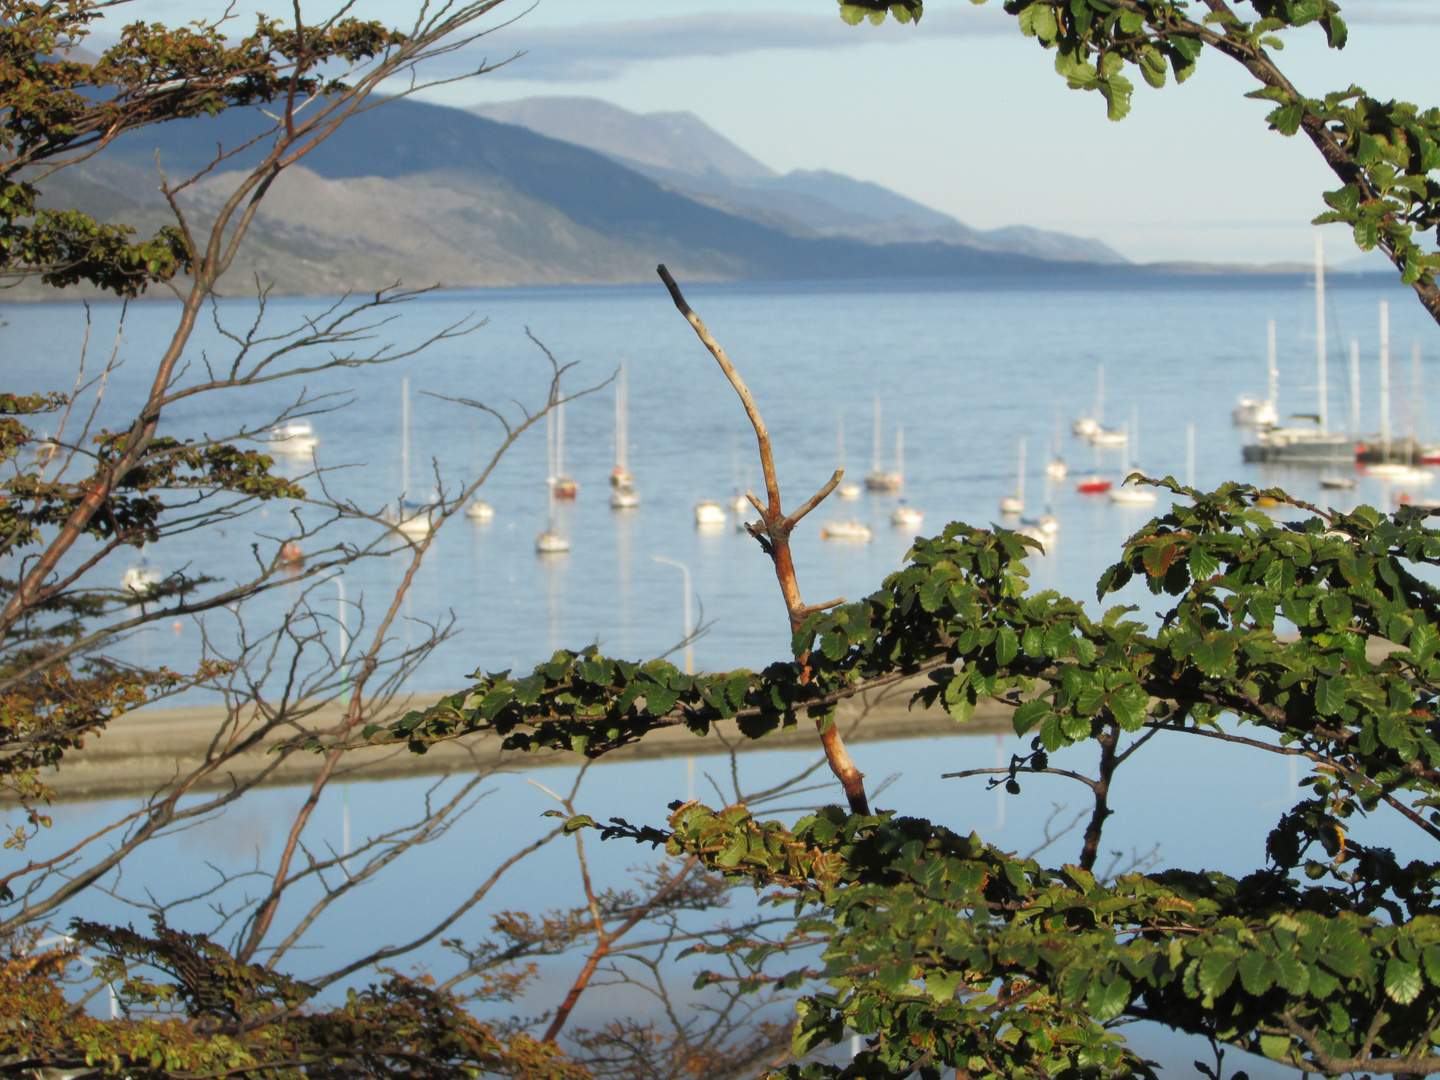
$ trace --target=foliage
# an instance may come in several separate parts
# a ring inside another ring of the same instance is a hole
[[[594,653],[562,654],[522,680],[494,675],[426,714],[411,714],[371,737],[407,739],[415,749],[463,730],[497,729],[517,747],[568,746],[596,755],[658,727],[684,723],[697,730],[730,718],[751,738],[798,722],[799,714],[904,674],[927,673],[917,701],[940,701],[962,723],[982,696],[1008,701],[1031,750],[994,774],[1015,793],[1029,774],[1068,774],[1089,786],[1095,804],[1077,861],[1052,870],[918,818],[825,811],[791,826],[758,820],[743,806],[675,805],[667,830],[574,818],[567,827],[650,842],[763,889],[800,916],[792,935],[763,943],[748,935],[726,946],[754,963],[823,941],[823,965],[769,976],[779,985],[823,984],[801,1000],[793,1050],[800,1056],[855,1029],[870,1038],[857,1066],[873,1076],[937,1075],[942,1064],[978,1075],[1125,1075],[1150,1071],[1122,1042],[1115,1024],[1143,1017],[1320,1073],[1440,1070],[1434,1044],[1440,1019],[1440,863],[1398,860],[1389,846],[1355,837],[1378,811],[1394,811],[1425,839],[1440,839],[1439,594],[1423,577],[1440,559],[1440,532],[1424,526],[1425,511],[1316,511],[1275,492],[1229,484],[1209,496],[1166,482],[1184,501],[1135,535],[1098,586],[1101,600],[1136,579],[1172,602],[1151,632],[1119,605],[1095,621],[1074,600],[1025,590],[1025,537],[955,525],[913,547],[910,564],[868,599],[809,617],[794,645],[806,662],[692,678],[663,665],[626,665]],[[1212,872],[1174,870],[1099,880],[1094,871],[1114,772],[1155,737],[1220,739],[1313,763],[1309,794],[1272,824],[1266,864],[1241,880]],[[1100,772],[1089,778],[1052,764],[1052,756],[1085,742],[1099,746]],[[1281,525],[1254,507],[1261,494],[1314,512],[1311,518]],[[793,1077],[839,1075],[835,1067],[817,1063],[789,1067]],[[1367,643],[1397,645],[1384,657],[1367,653]]]

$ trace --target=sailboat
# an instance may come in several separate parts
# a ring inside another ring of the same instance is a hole
[[[1330,434],[1328,424],[1327,346],[1325,310],[1324,254],[1322,235],[1317,232],[1315,238],[1315,269],[1318,411],[1312,418],[1315,426],[1277,426],[1259,430],[1255,443],[1244,445],[1243,460],[1249,462],[1323,463],[1341,461],[1355,461],[1355,441],[1351,436]]]
[[[622,362],[618,372],[615,395],[616,422],[615,447],[615,466],[610,478],[611,491],[609,501],[612,508],[619,509],[632,508],[639,505],[640,495],[633,485],[633,479],[628,467],[628,390],[625,366]]]
[[[477,494],[467,505],[465,509],[465,514],[469,519],[479,522],[490,522],[494,516],[494,508]],[[479,468],[477,448],[477,431],[475,423],[472,419],[470,430],[471,452],[471,475],[476,477],[479,473]]]
[[[1260,399],[1241,395],[1231,413],[1234,424],[1262,427],[1278,424],[1277,402],[1278,398],[1278,369],[1276,359],[1276,333],[1274,319],[1267,321],[1267,398]]]
[[[842,408],[839,412],[837,423],[837,470],[843,471],[845,460],[845,441],[844,412]],[[858,498],[861,492],[861,488],[859,484],[847,481],[837,485],[836,494],[839,499],[852,500]]]
[[[740,477],[739,450],[739,433],[732,429],[732,476],[733,488],[732,495],[727,501],[730,511],[737,515],[744,515],[750,510],[750,504],[742,487]]]
[[[865,485],[868,490],[875,492],[889,492],[898,491],[904,480],[899,472],[887,472],[883,469],[881,461],[881,399],[877,394],[874,400],[873,446],[872,472],[865,477]],[[903,440],[903,433],[896,438]]]
[[[1367,463],[1366,470],[1369,474],[1387,480],[1408,483],[1426,483],[1432,479],[1433,473],[1410,465],[1414,452],[1413,443],[1397,458],[1391,454],[1393,449],[1390,416],[1390,331],[1388,301],[1380,301],[1380,398],[1381,420],[1380,444],[1378,456],[1369,447],[1362,447],[1357,455],[1359,460]]]
[[[1084,438],[1095,446],[1119,446],[1125,444],[1126,437],[1123,431],[1115,431],[1104,427],[1105,370],[1103,363],[1097,366],[1097,392],[1094,418],[1083,417],[1072,424],[1072,430],[1076,435]]]
[[[1127,479],[1118,487],[1111,489],[1108,494],[1111,502],[1127,504],[1154,504],[1157,500],[1156,492],[1148,487],[1142,487]],[[1139,471],[1138,461],[1138,406],[1132,409],[1131,427],[1129,445],[1129,455],[1130,461],[1125,470],[1127,475]]]
[[[1015,493],[1001,498],[999,504],[1002,514],[1009,515],[1018,515],[1024,513],[1024,490],[1026,447],[1025,439],[1019,439],[1017,478]]]
[[[410,484],[410,381],[406,376],[402,381],[401,417],[402,421],[401,441],[402,445],[402,493],[397,509],[387,515],[392,524],[403,533],[413,538],[424,538],[429,536],[433,529],[433,524],[425,507],[409,498]]]
[[[1055,429],[1053,446],[1048,448],[1052,453],[1046,465],[1046,476],[1050,479],[1058,481],[1065,479],[1068,474],[1068,467],[1060,452],[1062,442],[1061,431],[1061,406],[1058,399],[1055,406]]]
[[[550,487],[556,499],[574,500],[578,493],[578,483],[566,474],[564,468],[564,399],[558,401],[552,411],[554,415],[554,437],[553,441],[554,453],[553,466],[550,475]]]
[[[547,460],[547,528],[536,536],[536,552],[542,554],[567,553],[570,549],[569,539],[559,531],[556,518],[556,504],[557,440],[556,435],[557,423],[556,410],[551,410],[546,416]]]

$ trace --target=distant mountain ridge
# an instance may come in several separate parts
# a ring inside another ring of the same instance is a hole
[[[725,211],[759,220],[797,236],[842,236],[877,244],[896,242],[938,242],[1049,259],[1124,265],[1128,260],[1097,240],[1020,226],[985,231],[974,229],[951,217],[879,185],[825,170],[797,170],[781,176],[689,113],[660,112],[641,115],[596,99],[558,96],[529,98],[474,107],[477,114],[592,149],[669,187]]]
[[[977,277],[1090,274],[1102,268],[1089,263],[1049,261],[1015,252],[933,241],[872,243],[854,237],[780,226],[794,217],[750,207],[735,213],[720,199],[688,195],[592,150],[462,110],[397,99],[360,114],[277,179],[227,280],[231,293],[250,292],[256,276],[278,295],[370,291],[396,283],[454,287],[651,281],[658,261],[689,280]],[[45,205],[80,207],[147,232],[171,221],[157,190],[156,154],[172,181],[208,168],[217,146],[232,152],[262,132],[272,123],[257,109],[231,109],[213,118],[176,121],[128,134],[92,160],[50,177],[42,185]],[[226,174],[208,174],[181,194],[182,203],[201,226],[225,192]],[[36,284],[25,284],[8,294],[12,300],[53,295]],[[225,169],[243,168],[261,153],[252,147],[225,161]],[[666,129],[704,140],[704,134],[677,119]],[[828,203],[831,215],[850,212]]]

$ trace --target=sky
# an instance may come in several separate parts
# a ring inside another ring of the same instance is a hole
[[[1255,84],[1239,66],[1208,50],[1190,81],[1153,92],[1138,79],[1132,114],[1120,123],[1109,122],[1099,95],[1069,90],[1053,70],[1053,56],[1019,33],[999,1],[929,0],[920,26],[848,27],[838,18],[836,0],[505,0],[493,15],[494,32],[447,59],[446,75],[465,64],[519,57],[495,71],[428,92],[428,99],[461,107],[539,95],[595,97],[638,113],[688,110],[773,170],[828,169],[885,186],[981,229],[1023,224],[1101,239],[1136,262],[1175,259],[1252,263],[1309,260],[1321,191],[1337,185],[1309,142],[1267,131],[1267,104],[1244,99]],[[1327,50],[1317,27],[1290,32],[1278,60],[1301,91],[1315,96],[1356,83],[1377,97],[1440,105],[1440,0],[1340,0],[1352,37],[1344,51]],[[176,22],[195,18],[205,9],[193,0],[130,0],[122,16]],[[357,11],[401,23],[420,7],[409,0],[360,0]],[[1326,230],[1332,263],[1358,256],[1344,228]]]

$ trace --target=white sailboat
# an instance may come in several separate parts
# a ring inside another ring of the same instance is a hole
[[[494,516],[494,509],[489,503],[480,498],[478,494],[466,505],[465,516],[475,522],[490,522]],[[471,456],[471,477],[479,476],[479,467],[477,447],[477,430],[475,422],[472,420],[470,428]]]
[[[547,527],[536,538],[536,552],[542,554],[555,554],[569,552],[571,542],[558,528],[556,515],[557,429],[556,409],[552,409],[546,416],[547,466]]]
[[[837,469],[843,471],[845,462],[845,442],[844,409],[839,411],[837,423]],[[851,481],[844,481],[838,485],[835,492],[838,498],[846,500],[856,499],[860,496],[861,488],[859,484]]]
[[[1046,475],[1049,479],[1057,481],[1065,479],[1068,475],[1068,466],[1060,452],[1062,443],[1061,430],[1061,405],[1058,398],[1055,405],[1055,426],[1053,446],[1048,448],[1049,452],[1046,467]]]
[[[1241,395],[1232,413],[1232,420],[1236,425],[1263,426],[1272,426],[1278,423],[1278,376],[1275,321],[1271,318],[1267,322],[1267,398],[1261,399]]]
[[[1081,418],[1071,426],[1076,434],[1086,438],[1093,446],[1123,446],[1127,440],[1125,432],[1104,428],[1105,372],[1104,364],[1098,364],[1097,369],[1097,392],[1094,418]]]
[[[552,469],[550,476],[550,487],[556,499],[574,500],[578,493],[578,483],[566,474],[564,466],[564,400],[559,400],[552,411],[554,418],[554,437],[553,441],[554,453]]]
[[[410,428],[411,424],[410,407],[410,381],[406,376],[402,381],[402,393],[401,408],[402,492],[396,510],[391,512],[388,516],[395,528],[411,538],[426,538],[433,532],[433,525],[426,507],[410,498]]]
[[[876,492],[889,492],[898,491],[903,482],[903,477],[897,472],[887,472],[882,468],[881,453],[881,398],[876,394],[874,402],[873,444],[872,471],[865,478],[865,485],[868,490]],[[903,441],[903,432],[896,438]]]
[[[1140,486],[1127,479],[1120,486],[1112,488],[1108,494],[1112,502],[1126,504],[1153,504],[1158,500],[1153,488]],[[1125,470],[1126,475],[1139,471],[1138,458],[1138,406],[1133,408],[1129,443],[1129,461]]]
[[[640,495],[633,485],[633,479],[628,466],[628,391],[626,366],[622,362],[617,377],[615,395],[615,466],[610,479],[611,490],[609,501],[612,508],[623,509],[637,507],[640,502]]]
[[[1018,460],[1016,488],[1014,494],[1002,497],[999,502],[1001,513],[1005,515],[1018,515],[1024,513],[1024,495],[1026,444],[1025,439],[1020,438],[1018,448]]]
[[[731,512],[737,515],[744,515],[750,510],[750,503],[744,492],[741,482],[741,473],[739,461],[739,433],[732,429],[732,478],[733,488],[731,497],[726,501]]]
[[[1369,474],[1385,480],[1410,484],[1428,483],[1434,476],[1429,471],[1416,468],[1409,463],[1413,450],[1408,447],[1401,460],[1392,460],[1392,446],[1390,378],[1390,329],[1388,301],[1381,300],[1379,312],[1380,347],[1379,351],[1381,428],[1380,437],[1380,461],[1366,464],[1366,470]]]

